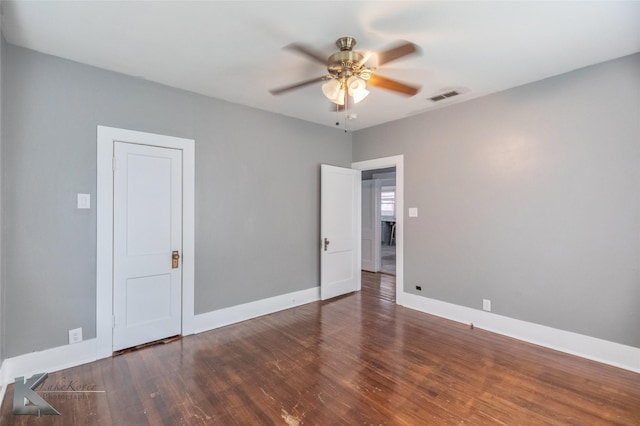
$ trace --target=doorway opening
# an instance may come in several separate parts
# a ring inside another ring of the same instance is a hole
[[[368,252],[363,251],[362,269],[371,272],[380,272],[396,276],[396,207],[395,202],[396,196],[396,167],[368,170],[362,172],[362,220],[363,244],[375,244],[376,249]],[[365,227],[380,227],[380,231],[367,229]]]
[[[362,239],[361,244],[362,266],[363,270],[391,276],[395,275],[395,302],[400,305],[404,304],[403,295],[403,243],[404,189],[403,185],[404,167],[404,155],[398,155],[352,163],[352,168],[361,170],[362,176]],[[371,206],[369,213],[365,215],[365,203]],[[384,204],[382,198],[384,186],[385,197]]]

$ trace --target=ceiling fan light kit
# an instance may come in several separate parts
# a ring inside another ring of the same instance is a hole
[[[345,81],[344,77],[339,80],[337,79],[332,79],[322,85],[322,92],[330,101],[338,105],[344,105],[345,103],[344,99],[346,94],[350,95],[356,104],[358,103],[368,96],[370,92],[366,88],[366,84],[364,80],[355,76],[351,76]]]
[[[342,85],[340,81],[332,79],[322,85],[322,91],[326,98],[339,105],[344,105],[344,98],[345,90]]]
[[[277,95],[321,81],[326,81],[322,86],[322,93],[333,103],[340,106],[347,104],[347,95],[353,97],[353,103],[358,104],[370,94],[366,84],[410,96],[417,94],[420,88],[391,79],[379,76],[373,74],[375,68],[366,67],[366,63],[372,54],[365,55],[353,50],[356,40],[352,37],[341,37],[335,42],[339,50],[332,54],[326,61],[322,59],[322,55],[314,50],[301,44],[293,43],[288,48],[302,54],[315,61],[321,63],[327,67],[328,75],[316,78],[292,85],[272,90],[272,94]],[[378,66],[405,56],[418,52],[417,46],[409,42],[404,42],[394,47],[378,53]]]

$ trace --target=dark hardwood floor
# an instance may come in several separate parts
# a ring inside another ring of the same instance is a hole
[[[198,425],[202,424],[241,425],[438,425],[442,424],[507,425],[573,424],[578,425],[640,425],[640,375],[511,339],[394,305],[394,276],[363,273],[363,291],[329,301],[313,303],[172,342],[50,374],[39,393],[62,415],[37,417],[12,415],[13,385],[9,386],[0,413],[1,425]],[[84,386],[103,393],[48,393],[44,389],[69,386],[77,388]]]

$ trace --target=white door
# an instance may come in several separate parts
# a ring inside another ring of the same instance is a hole
[[[361,266],[363,271],[378,272],[380,268],[380,216],[377,201],[379,196],[380,180],[363,180],[361,196],[362,202],[362,218],[361,222],[362,230],[361,242],[362,262]]]
[[[181,334],[181,261],[172,262],[172,252],[182,253],[182,151],[174,149],[114,142],[114,234],[113,309],[114,315],[113,350],[119,350],[171,336]]]
[[[361,235],[360,229],[361,187],[361,171],[322,164],[321,170],[321,300],[327,299],[351,292],[360,290],[361,281],[360,268],[361,261],[359,246]]]

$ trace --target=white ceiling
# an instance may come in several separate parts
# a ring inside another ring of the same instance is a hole
[[[301,1],[226,1],[124,1],[3,1],[2,29],[7,42],[42,52],[237,103],[333,127],[337,119],[321,92],[320,83],[280,96],[272,96],[268,90],[326,74],[323,66],[282,48],[293,41],[308,44],[329,55],[336,50],[334,43],[338,37],[349,35],[357,39],[356,51],[380,50],[398,40],[410,40],[421,47],[421,55],[407,57],[380,67],[377,74],[422,86],[422,91],[411,99],[373,87],[369,97],[351,110],[359,117],[348,122],[349,129],[356,130],[470,99],[640,51],[640,1],[564,2],[522,1],[518,2],[460,1],[365,2]],[[428,98],[452,87],[464,91],[463,95],[434,105]]]

